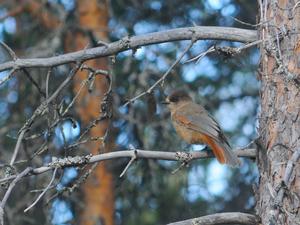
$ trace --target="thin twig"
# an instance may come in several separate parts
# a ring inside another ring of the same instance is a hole
[[[4,43],[5,42],[0,41],[0,43],[7,51],[10,55],[14,61],[18,59],[18,58],[15,53],[9,46]]]
[[[199,63],[200,60],[209,53],[214,52],[216,51],[215,46],[211,46],[209,49],[204,52],[201,53],[195,57],[192,58],[188,60],[183,63],[184,64],[197,60],[196,64]]]
[[[0,86],[9,80],[10,80],[13,75],[17,70],[16,68],[12,68],[8,73],[8,75],[7,75],[2,79],[0,81]]]
[[[25,134],[27,130],[25,129],[23,129],[20,133],[18,137],[18,138],[13,154],[10,162],[10,166],[14,166],[13,165],[15,161],[21,145],[24,135]]]
[[[122,178],[120,177],[124,177],[123,176],[131,165],[137,158],[136,151],[134,151],[134,153],[131,159],[122,172],[119,177]]]
[[[234,55],[238,54],[242,52],[242,50],[244,50],[259,44],[263,42],[263,40],[258,40],[244,45],[240,47],[235,48],[229,47],[220,47],[212,46],[207,50],[192,58],[184,62],[185,63],[183,64],[192,62],[196,60],[197,60],[196,63],[197,65],[200,61],[200,60],[208,54],[216,51],[224,49],[224,51],[228,51],[226,50],[230,49],[231,54]]]
[[[57,170],[57,168],[55,168],[51,179],[49,183],[45,189],[43,191],[33,203],[24,210],[24,214],[25,213],[37,204],[37,203],[49,189],[50,188],[52,184],[55,179],[56,174]]]
[[[163,82],[170,73],[175,66],[177,65],[187,52],[188,52],[195,42],[195,41],[193,38],[190,43],[187,47],[174,62],[164,74],[163,74],[161,78],[154,83],[149,89],[141,93],[133,98],[132,98],[126,102],[123,106],[127,106],[129,104],[133,102],[139,98],[147,94],[150,94],[156,86]]]
[[[237,22],[241,24],[253,27],[257,27],[261,25],[261,23],[255,24],[248,23],[238,19],[234,17],[230,16],[232,18]]]
[[[40,94],[44,97],[46,97],[46,95],[42,90],[36,81],[35,81],[26,68],[24,68],[22,69],[24,73],[26,76],[30,81],[37,89]]]

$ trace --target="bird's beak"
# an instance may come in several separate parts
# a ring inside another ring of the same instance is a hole
[[[170,104],[170,102],[167,98],[166,100],[161,102],[161,104],[165,104],[166,105]]]

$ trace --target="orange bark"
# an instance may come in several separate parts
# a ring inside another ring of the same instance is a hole
[[[61,24],[60,19],[50,13],[49,10],[45,9],[44,3],[40,1],[32,0],[28,0],[24,6],[26,11],[30,13],[33,17],[38,19],[40,23],[48,29],[54,29],[58,27]]]
[[[82,190],[84,207],[82,208],[79,218],[80,222],[77,224],[92,225],[97,224],[114,225],[114,199],[113,178],[112,174],[107,168],[105,163],[100,163],[83,185]],[[65,51],[69,52],[83,49],[90,44],[90,39],[87,34],[82,30],[91,31],[96,39],[105,41],[107,38],[107,27],[109,15],[108,12],[108,1],[102,0],[77,0],[77,19],[81,30],[68,32],[65,39]],[[96,76],[93,91],[89,94],[87,88],[83,90],[77,99],[76,104],[76,110],[84,127],[88,123],[99,117],[100,111],[100,105],[104,95],[108,89],[108,83],[106,78],[102,76]],[[42,25],[51,30],[56,29],[62,25],[61,20],[44,8],[44,4],[40,1],[36,0],[29,0],[22,4],[22,9],[31,14],[32,17],[38,20]],[[112,143],[106,143],[104,149],[101,141],[87,143],[85,147],[93,154],[101,152],[107,152],[112,147]],[[109,125],[109,121],[105,120],[100,123],[90,131],[89,136],[94,137],[103,137]],[[105,58],[91,60],[85,64],[95,69],[108,69],[108,60]],[[82,83],[87,77],[86,71],[79,71],[74,80],[73,90],[76,95]]]
[[[80,213],[79,224],[90,225],[97,224],[114,225],[114,202],[113,177],[111,173],[107,168],[105,163],[101,163],[94,171],[83,185],[82,189],[84,206]],[[108,7],[107,1],[87,0],[80,0],[76,3],[78,4],[77,13],[79,25],[85,30],[92,31],[97,40],[107,40]],[[76,109],[82,123],[86,125],[93,120],[99,117],[100,109],[100,104],[104,95],[108,89],[108,83],[105,77],[101,76],[97,76],[94,85],[93,91],[90,94],[87,89],[83,90],[79,96],[76,103]],[[81,31],[77,31],[68,34],[66,38],[66,48],[70,51],[82,49],[86,47],[90,42],[89,37]],[[109,121],[107,120],[102,122],[92,129],[89,134],[92,137],[103,137],[109,125]],[[93,154],[106,151],[109,151],[109,143],[103,148],[101,141],[88,143],[85,147]],[[103,58],[99,59],[91,60],[86,64],[96,69],[108,69],[107,60],[108,59]],[[87,79],[87,75],[86,71],[80,71],[76,76],[74,83],[74,93],[77,93],[83,80]]]

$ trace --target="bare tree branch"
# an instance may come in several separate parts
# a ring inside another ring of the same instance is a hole
[[[166,160],[184,162],[188,162],[192,160],[198,159],[213,158],[214,156],[212,152],[208,151],[198,151],[190,152],[178,151],[176,152],[162,151],[142,150],[136,149],[134,150],[127,150],[111,152],[102,154],[81,156],[69,157],[58,159],[48,164],[48,165],[33,169],[30,174],[33,175],[41,174],[51,170],[54,168],[62,168],[74,166],[79,166],[88,164],[92,164],[97,162],[119,158],[133,158],[140,159],[144,158],[147,159]],[[254,159],[256,158],[256,149],[249,148],[251,149],[241,149],[233,151],[238,155],[236,156]],[[0,179],[0,184],[16,178],[16,175],[12,175],[12,176]]]
[[[48,185],[47,186],[38,197],[33,203],[24,210],[25,213],[37,204],[37,203],[50,188],[55,178],[57,170],[57,168],[55,168],[51,179]]]
[[[259,224],[259,220],[257,216],[251,214],[236,212],[233,212],[229,213],[218,213],[201,217],[186,220],[172,223],[168,224],[169,225],[218,225],[229,224],[250,225],[257,225]]]
[[[116,54],[120,52],[132,49],[134,50],[143,46],[154,44],[184,40],[203,40],[207,39],[220,40],[234,41],[247,43],[248,42],[252,42],[257,40],[257,30],[251,30],[227,27],[199,26],[194,27],[180,28],[164,31],[151,33],[130,37],[126,37],[118,41],[102,46],[83,50],[75,52],[47,58],[18,59],[0,64],[0,71],[11,69],[18,69],[32,67],[51,67],[74,62],[83,61],[99,57],[103,57]]]
[[[0,204],[0,224],[3,225],[4,225],[4,207],[12,191],[12,190],[19,180],[20,180],[24,177],[28,175],[32,170],[32,169],[33,168],[29,167],[24,170],[24,171],[19,174],[15,176],[14,180],[10,183],[9,187],[6,192]]]

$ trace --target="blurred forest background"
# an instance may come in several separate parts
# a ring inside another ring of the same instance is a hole
[[[205,146],[189,146],[177,136],[170,122],[168,110],[160,103],[172,89],[177,88],[188,90],[195,100],[205,106],[216,117],[235,149],[246,145],[256,136],[257,124],[259,83],[256,78],[256,72],[259,56],[257,49],[251,48],[235,57],[229,57],[220,53],[209,54],[198,62],[181,63],[166,80],[163,87],[156,88],[152,95],[142,97],[128,106],[122,106],[126,101],[150,87],[166,71],[188,44],[188,40],[149,46],[138,49],[134,52],[127,51],[107,60],[105,68],[112,72],[113,114],[108,130],[108,151],[129,149],[130,145],[140,149],[173,151],[184,150],[201,150]],[[106,42],[111,42],[125,37],[174,28],[199,25],[210,26],[228,26],[251,29],[256,22],[257,7],[256,1],[236,0],[178,0],[128,1],[114,0],[108,1],[106,27],[91,29],[78,20],[78,4],[89,4],[82,1],[62,0],[34,1],[0,0],[0,39],[16,52],[17,56],[23,58],[47,57],[74,50],[79,46],[78,42],[74,41],[79,33],[85,36],[88,45],[81,43],[79,49],[95,46],[99,39]],[[253,213],[255,204],[252,188],[257,178],[257,168],[251,160],[244,160],[241,168],[234,169],[221,165],[214,159],[193,161],[187,168],[183,168],[174,175],[170,173],[180,165],[176,162],[140,160],[133,164],[122,178],[118,178],[128,161],[124,159],[107,162],[107,169],[112,175],[112,189],[114,198],[105,207],[112,207],[115,224],[138,225],[162,224],[217,212],[240,211]],[[26,214],[22,212],[37,196],[40,190],[48,184],[51,177],[50,173],[22,180],[22,185],[16,186],[5,211],[8,224],[78,224],[77,219],[88,204],[83,187],[85,181],[82,176],[84,168],[69,168],[58,172],[57,178],[52,188],[38,204]],[[1,174],[8,170],[6,164],[10,160],[16,141],[17,132],[45,98],[44,92],[47,69],[35,69],[17,72],[15,76],[0,87],[0,144]],[[23,141],[21,152],[15,165],[16,169],[31,165],[36,167],[48,162],[54,157],[63,157],[67,155],[84,155],[90,152],[84,144],[69,148],[85,130],[87,126],[76,103],[52,130],[45,128],[48,120],[43,120],[34,127]],[[198,41],[183,59],[184,62],[213,46],[239,46],[239,43],[219,41]],[[49,83],[49,91],[53,92],[63,82],[71,67],[65,65],[53,68]],[[73,99],[76,87],[76,78],[57,98],[52,110],[59,111],[59,105],[67,104]],[[0,60],[4,63],[12,58],[2,49]],[[106,36],[96,35],[100,28],[105,31]],[[1,80],[7,73],[1,73]],[[30,138],[34,133],[40,136]],[[6,191],[4,184],[1,191]],[[95,102],[99,108],[100,102]]]

